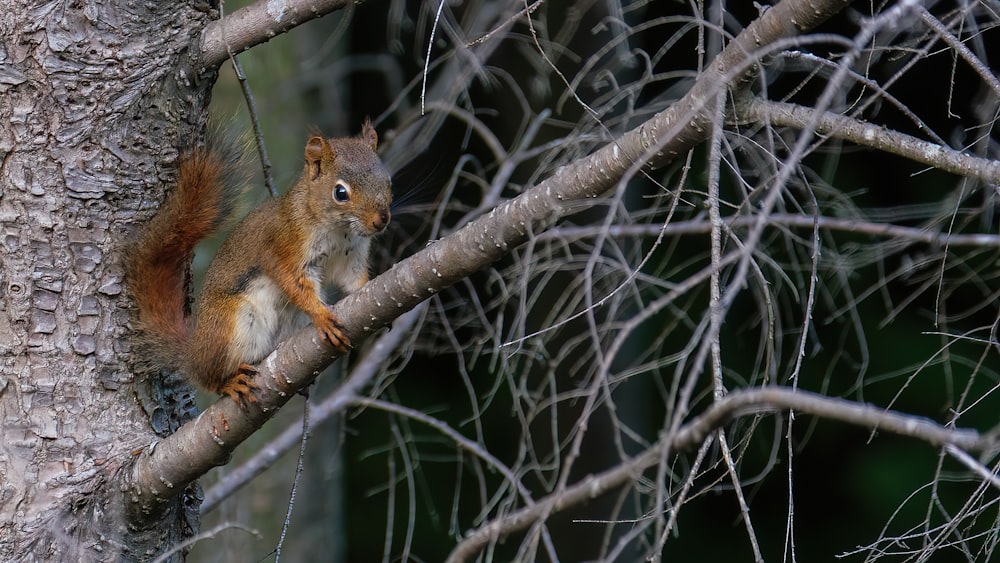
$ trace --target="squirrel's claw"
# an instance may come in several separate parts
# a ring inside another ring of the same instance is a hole
[[[244,411],[248,410],[248,403],[256,403],[257,399],[253,392],[258,387],[253,383],[252,378],[257,372],[257,368],[245,363],[240,365],[236,373],[227,382],[220,391],[220,393],[229,396]]]
[[[331,312],[326,315],[318,318],[314,318],[313,321],[320,335],[331,343],[331,345],[341,353],[345,353],[352,348],[349,338],[343,332],[343,327],[337,318]]]

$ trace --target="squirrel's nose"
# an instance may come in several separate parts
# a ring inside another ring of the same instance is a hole
[[[388,224],[390,220],[390,215],[388,210],[382,210],[378,215],[372,222],[372,226],[375,232],[380,232],[385,229]]]

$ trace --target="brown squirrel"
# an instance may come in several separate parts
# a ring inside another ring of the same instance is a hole
[[[188,269],[196,244],[227,219],[240,192],[229,179],[234,164],[210,149],[197,149],[180,160],[177,185],[126,256],[126,275],[138,312],[141,351],[153,365],[179,370],[204,389],[229,396],[245,407],[245,401],[255,402],[251,377],[257,372],[253,366],[274,350],[277,344],[311,319],[321,336],[342,352],[351,346],[339,322],[323,299],[323,283],[331,283],[347,294],[367,283],[370,240],[385,229],[390,219],[391,177],[376,153],[378,135],[367,119],[358,138],[327,139],[313,135],[305,145],[305,164],[301,178],[283,196],[267,201],[249,213],[221,245],[206,273],[193,315],[186,314]]]

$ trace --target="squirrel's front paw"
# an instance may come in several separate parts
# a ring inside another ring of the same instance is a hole
[[[343,326],[332,312],[327,312],[326,316],[314,317],[313,321],[320,335],[325,338],[341,353],[346,353],[351,347],[350,340],[343,332]]]
[[[257,399],[253,393],[256,387],[252,381],[252,378],[257,372],[256,368],[245,363],[240,365],[237,371],[225,384],[220,390],[220,394],[226,395],[233,399],[244,411],[248,410],[248,403],[256,403]]]

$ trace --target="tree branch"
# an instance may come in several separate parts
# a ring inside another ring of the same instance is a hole
[[[578,212],[641,165],[662,166],[704,140],[711,128],[711,101],[726,89],[730,80],[741,81],[753,68],[753,60],[747,56],[773,41],[808,30],[843,8],[849,1],[802,2],[786,0],[767,10],[736,37],[698,78],[690,91],[679,102],[592,154],[564,166],[548,179],[398,264],[336,304],[333,309],[351,342],[358,342],[434,294],[505,256],[510,250],[553,225],[563,213]],[[311,327],[296,334],[262,362],[255,380],[258,402],[245,411],[228,398],[220,399],[195,419],[136,457],[126,495],[137,518],[158,513],[164,502],[213,467],[227,462],[234,448],[264,424],[297,391],[310,383],[336,356]]]
[[[714,402],[706,411],[678,429],[676,434],[665,436],[642,453],[598,474],[589,476],[567,487],[562,491],[540,499],[533,505],[509,513],[485,524],[467,535],[455,548],[447,559],[448,563],[457,563],[471,558],[489,543],[530,526],[540,519],[575,505],[583,503],[640,478],[644,471],[660,462],[667,452],[692,449],[703,443],[711,434],[736,418],[778,410],[787,410],[916,438],[938,447],[953,447],[965,451],[977,452],[989,450],[996,442],[993,436],[968,429],[949,429],[925,418],[893,412],[878,407],[800,390],[773,387],[751,390],[737,390]]]
[[[963,59],[967,62],[972,69],[978,74],[983,81],[993,92],[995,96],[1000,97],[1000,81],[986,64],[981,60],[958,38],[951,33],[945,25],[922,6],[918,11],[921,20],[930,28]]]
[[[815,228],[881,237],[899,239],[943,247],[962,247],[991,248],[1000,247],[1000,235],[984,233],[952,234],[945,232],[938,232],[925,228],[913,227],[868,221],[822,216],[814,217],[802,214],[774,213],[767,216],[768,226],[782,226],[794,228],[811,229]],[[712,226],[709,221],[696,219],[671,222],[667,224],[622,224],[607,226],[566,226],[551,230],[538,236],[537,241],[581,239],[605,234],[610,238],[633,237],[651,237],[710,233]],[[753,216],[724,217],[725,226],[732,229],[752,226],[758,219]]]
[[[788,103],[770,101],[759,98],[754,98],[736,106],[736,118],[739,123],[765,123],[802,129],[815,122],[815,131],[817,135],[831,136],[900,156],[961,176],[975,178],[992,185],[1000,184],[1000,161],[986,159],[947,148],[939,144],[926,141],[873,124],[830,112],[824,112],[817,116],[814,109]]]
[[[260,0],[207,25],[202,33],[197,66],[201,69],[215,68],[224,62],[229,56],[227,45],[235,55],[254,46],[268,41],[277,35],[284,33],[303,23],[343,8],[349,4],[347,0]]]

